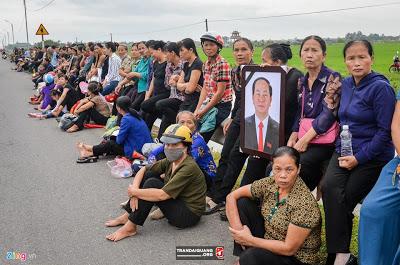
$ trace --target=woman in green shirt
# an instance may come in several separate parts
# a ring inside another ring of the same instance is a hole
[[[174,124],[167,128],[160,140],[165,144],[164,151],[166,158],[157,162],[151,166],[142,168],[136,175],[134,179],[133,184],[129,186],[128,191],[130,199],[124,208],[128,212],[115,219],[106,222],[106,226],[110,227],[122,225],[117,231],[107,236],[107,240],[117,241],[130,236],[134,236],[137,232],[137,225],[142,226],[149,214],[152,207],[156,204],[164,215],[170,224],[179,228],[186,228],[196,225],[205,209],[206,182],[203,173],[194,160],[190,155],[191,145],[192,141],[190,129],[184,125]],[[158,176],[165,174],[163,178]]]

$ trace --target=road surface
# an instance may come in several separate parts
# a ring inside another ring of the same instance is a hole
[[[235,259],[231,254],[233,245],[225,222],[220,221],[218,215],[204,216],[197,227],[184,230],[179,230],[169,225],[166,220],[157,221],[147,220],[144,227],[140,227],[138,235],[115,243],[107,241],[105,236],[115,230],[104,226],[104,221],[123,213],[118,204],[126,199],[127,186],[133,179],[116,179],[111,176],[105,160],[90,164],[76,164],[77,153],[75,147],[76,142],[80,141],[95,144],[99,142],[102,129],[85,130],[72,134],[63,133],[57,126],[55,119],[39,120],[27,118],[27,113],[33,111],[32,106],[27,103],[33,87],[28,74],[11,71],[12,64],[4,60],[0,60],[0,154],[0,264],[38,264],[43,265],[74,264],[103,264],[107,265],[122,264],[232,264]],[[177,261],[175,255],[176,246],[217,246],[221,245],[225,247],[225,261]],[[7,252],[26,253],[26,261],[7,259]]]

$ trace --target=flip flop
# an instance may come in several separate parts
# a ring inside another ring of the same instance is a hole
[[[76,161],[76,163],[92,163],[97,162],[98,158],[97,156],[89,156],[91,157],[86,157],[78,158]]]

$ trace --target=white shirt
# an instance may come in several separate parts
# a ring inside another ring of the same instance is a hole
[[[256,128],[257,142],[258,145],[259,141],[259,125],[260,121],[261,121],[263,125],[262,131],[263,135],[263,146],[265,146],[265,141],[268,125],[269,116],[268,116],[262,121],[255,115],[255,124]]]
[[[109,60],[108,72],[105,78],[105,79],[107,83],[113,81],[120,81],[121,79],[120,75],[119,74],[119,70],[121,66],[121,61],[120,57],[113,53]]]

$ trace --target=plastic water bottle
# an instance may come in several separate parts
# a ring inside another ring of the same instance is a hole
[[[342,130],[341,134],[340,132],[341,144],[341,155],[342,157],[347,156],[351,156],[353,155],[352,144],[352,136],[350,132],[349,127],[348,125],[343,125]]]

